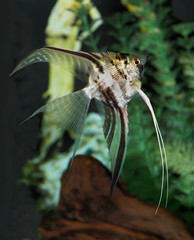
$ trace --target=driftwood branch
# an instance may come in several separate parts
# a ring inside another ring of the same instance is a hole
[[[161,239],[168,240],[191,240],[193,239],[187,230],[184,224],[172,214],[163,208],[160,209],[157,215],[154,214],[157,206],[151,206],[142,202],[128,192],[121,179],[119,181],[110,200],[108,202],[108,194],[111,181],[111,174],[96,160],[88,156],[79,156],[74,159],[74,163],[68,180],[65,185],[62,177],[62,184],[60,202],[55,213],[43,217],[40,227],[41,240],[94,240],[98,239],[111,240],[157,240]]]

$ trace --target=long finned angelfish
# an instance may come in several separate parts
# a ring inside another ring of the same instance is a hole
[[[148,106],[151,112],[157,136],[162,162],[162,180],[160,196],[156,212],[158,211],[163,195],[165,170],[166,168],[167,185],[166,204],[168,195],[168,182],[167,159],[163,140],[154,112],[149,99],[141,89],[144,68],[146,61],[146,56],[120,53],[114,53],[110,52],[104,53],[89,53],[81,51],[74,51],[50,47],[43,47],[33,52],[18,64],[11,74],[11,75],[23,68],[31,64],[39,62],[50,62],[63,65],[66,62],[70,62],[75,69],[79,72],[85,73],[88,77],[87,81],[88,83],[86,87],[80,90],[56,99],[41,107],[32,114],[27,120],[42,112],[49,115],[55,125],[64,129],[74,132],[76,137],[75,142],[75,146],[73,156],[75,155],[83,129],[89,106],[91,99],[95,97],[100,115],[102,119],[104,135],[108,146],[112,170],[112,181],[110,189],[110,197],[113,191],[121,172],[126,155],[128,134],[128,124],[127,103],[138,93]]]

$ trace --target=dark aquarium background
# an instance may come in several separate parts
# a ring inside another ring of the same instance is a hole
[[[101,14],[105,23],[83,41],[82,49],[89,51],[101,51],[130,52],[148,55],[149,60],[146,66],[144,80],[142,88],[153,104],[160,127],[164,137],[169,161],[169,176],[170,183],[168,208],[183,220],[193,234],[194,218],[194,154],[193,150],[194,134],[194,94],[194,1],[190,0],[158,1],[143,1],[95,0],[94,3]],[[1,65],[0,92],[1,104],[0,131],[1,189],[0,217],[1,221],[0,239],[5,240],[38,239],[37,229],[40,219],[35,203],[36,195],[32,193],[21,180],[22,176],[22,168],[30,160],[39,154],[41,117],[37,117],[20,127],[19,123],[45,102],[42,96],[48,86],[48,66],[44,64],[38,64],[23,70],[15,76],[8,77],[16,64],[31,51],[45,45],[45,29],[50,12],[56,1],[52,0],[6,0],[1,6]],[[160,190],[161,178],[160,158],[151,117],[146,107],[138,97],[129,104],[129,140],[127,157],[122,176],[130,191],[144,201],[157,204],[158,197],[155,193]],[[79,12],[80,16],[84,17],[85,12]],[[82,25],[82,30],[87,26]]]

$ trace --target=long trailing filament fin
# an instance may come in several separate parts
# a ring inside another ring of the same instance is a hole
[[[162,199],[163,195],[164,187],[164,178],[165,173],[164,169],[166,169],[166,198],[165,207],[167,207],[168,199],[168,191],[169,187],[168,174],[168,165],[166,152],[163,139],[156,119],[154,111],[149,99],[145,93],[140,89],[139,88],[138,92],[148,107],[151,113],[155,128],[158,142],[161,157],[162,165],[162,179],[160,195],[156,211],[155,212],[156,215],[158,211],[161,204]],[[165,168],[164,166],[165,164]]]

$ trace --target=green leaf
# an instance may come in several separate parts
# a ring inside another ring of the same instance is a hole
[[[194,32],[194,22],[190,22],[188,23],[182,23],[174,25],[172,28],[176,33],[180,34],[184,37],[188,37],[190,34]]]

